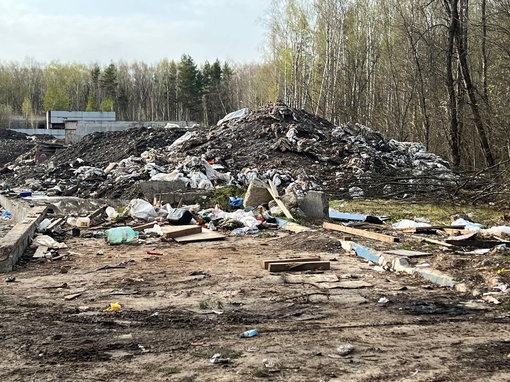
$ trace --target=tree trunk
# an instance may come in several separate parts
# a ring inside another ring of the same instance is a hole
[[[462,76],[469,99],[474,122],[479,137],[481,149],[488,167],[492,167],[496,164],[489,141],[488,135],[479,108],[475,89],[472,81],[467,58],[467,36],[468,0],[460,0],[460,3],[462,11],[462,19],[457,17],[463,28],[457,28],[457,33],[456,40]],[[457,0],[452,0],[453,2]]]
[[[450,22],[448,32],[447,59],[447,88],[449,97],[450,119],[450,143],[453,166],[457,168],[460,167],[461,159],[461,138],[459,128],[459,123],[457,117],[457,99],[455,89],[455,82],[453,74],[454,66],[453,67],[454,45],[455,37],[457,33],[458,25],[458,0],[450,0],[449,6],[450,18]]]

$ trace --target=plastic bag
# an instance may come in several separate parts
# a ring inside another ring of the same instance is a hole
[[[168,211],[168,213],[166,217],[170,224],[177,225],[186,225],[190,224],[190,223],[193,218],[193,216],[189,210],[182,208],[178,208],[174,209],[170,208],[166,210]]]
[[[148,202],[144,200],[140,199],[132,199],[128,206],[129,212],[131,217],[138,218],[144,220],[151,220],[155,219],[158,215],[155,210],[153,206]]]
[[[154,233],[158,235],[159,236],[163,236],[163,232],[161,227],[157,224],[156,224],[151,228],[146,228],[144,231],[144,233],[149,234]]]
[[[64,243],[60,243],[56,241],[51,237],[47,235],[40,235],[35,237],[31,245],[35,247],[40,246],[45,246],[49,248],[60,249],[67,248],[67,245]]]

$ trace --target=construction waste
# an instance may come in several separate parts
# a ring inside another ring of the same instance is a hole
[[[126,200],[143,197],[138,182],[152,180],[183,182],[185,189],[209,190],[221,185],[238,185],[247,187],[255,177],[265,182],[271,179],[282,194],[294,194],[301,198],[310,190],[321,191],[337,197],[399,196],[429,192],[440,194],[457,178],[445,160],[427,151],[422,144],[388,140],[381,134],[359,124],[336,126],[328,121],[304,111],[290,108],[283,103],[265,105],[257,110],[244,109],[230,114],[211,128],[173,129],[136,128],[125,131],[94,133],[85,137],[78,143],[60,150],[44,163],[35,164],[33,148],[3,168],[8,174],[0,175],[4,187],[20,187],[53,195],[74,196],[90,198],[118,198]],[[394,178],[389,186],[389,178]]]

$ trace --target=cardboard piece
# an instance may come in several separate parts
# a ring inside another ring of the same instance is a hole
[[[163,233],[163,237],[167,239],[172,238],[184,237],[189,235],[198,234],[202,232],[202,227],[198,225],[182,225],[180,226],[162,226],[161,228]]]
[[[224,240],[225,236],[223,234],[203,228],[201,233],[198,233],[180,237],[175,237],[174,240],[179,243],[186,243],[203,241]]]

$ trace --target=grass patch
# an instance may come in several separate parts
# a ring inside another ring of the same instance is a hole
[[[354,200],[340,201],[336,200],[329,203],[331,207],[343,212],[390,217],[389,223],[393,223],[401,219],[428,218],[431,225],[447,225],[451,224],[453,215],[460,214],[467,215],[475,222],[480,223],[487,227],[498,225],[504,225],[503,211],[499,211],[495,209],[469,206],[459,206],[447,204],[418,203],[393,200]]]
[[[271,376],[269,371],[265,368],[258,368],[253,371],[253,376],[257,378],[268,378]]]
[[[206,301],[200,301],[199,306],[200,309],[204,310],[209,308],[209,303]]]
[[[210,198],[209,203],[212,207],[218,204],[222,210],[229,210],[229,205],[230,197],[244,197],[246,189],[242,187],[234,185],[228,185],[230,186],[221,187],[214,189]]]
[[[180,373],[181,371],[179,367],[166,367],[161,370],[162,373],[166,375],[171,375]]]

